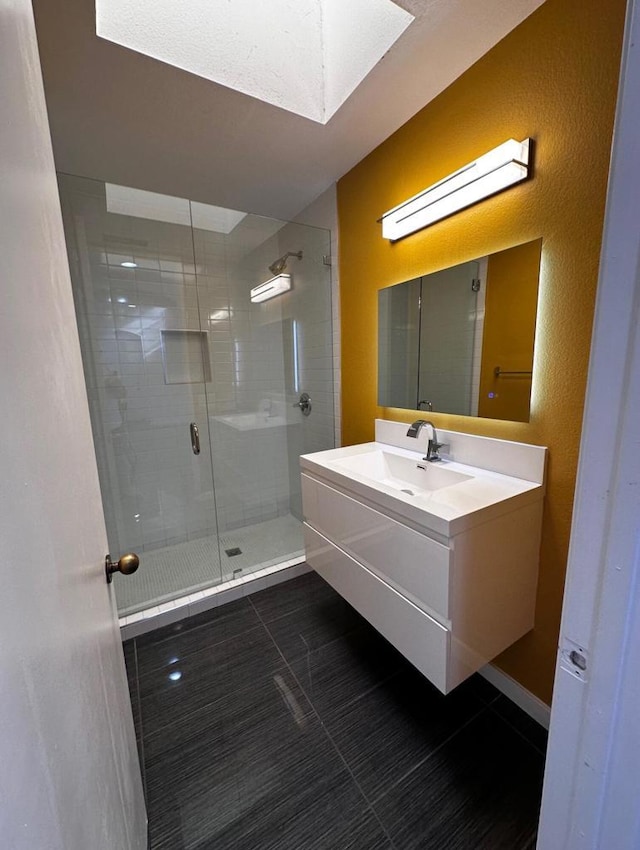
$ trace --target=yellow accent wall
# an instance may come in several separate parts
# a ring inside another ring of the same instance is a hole
[[[549,446],[549,458],[535,629],[497,659],[498,666],[546,702],[550,702],[564,583],[594,306],[625,7],[623,0],[549,0],[449,87],[341,179],[338,184],[342,343],[342,402],[343,444],[348,445],[373,439],[375,417],[411,422],[414,412],[377,407],[377,289],[541,237],[543,242],[530,422],[518,423],[432,413],[438,427]],[[387,210],[509,138],[522,139],[529,136],[535,139],[534,178],[393,244],[383,240],[376,219]]]

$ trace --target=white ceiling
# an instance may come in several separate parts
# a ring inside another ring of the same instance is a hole
[[[93,0],[33,0],[57,167],[60,171],[289,220],[426,104],[544,1],[533,0],[395,0],[416,18],[336,113],[324,125],[97,37]],[[285,33],[274,49],[286,50],[291,35]]]

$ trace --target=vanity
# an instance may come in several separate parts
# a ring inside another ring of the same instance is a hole
[[[375,442],[301,456],[303,513],[307,562],[445,695],[533,628],[543,504],[546,448],[442,430],[437,433],[448,449],[441,463],[425,463],[426,432],[417,438],[407,436],[408,424],[376,420]]]

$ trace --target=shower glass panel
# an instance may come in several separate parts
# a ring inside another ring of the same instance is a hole
[[[226,234],[199,227],[199,205],[193,205],[194,240],[201,327],[207,328],[211,345],[211,380],[206,384],[223,574],[235,576],[303,555],[299,454],[334,446],[330,269],[324,260],[330,252],[329,231],[247,214]],[[289,253],[283,273],[291,275],[291,290],[258,304],[251,301],[250,290],[273,277],[272,265]],[[297,403],[303,391],[311,395],[311,413],[306,417]]]
[[[142,557],[138,573],[114,583],[120,616],[134,613],[301,556],[302,548],[299,454],[334,446],[330,282],[330,269],[323,261],[330,251],[329,233],[321,230],[61,174],[59,180],[70,265],[109,544],[113,556],[134,549]],[[248,290],[273,276],[267,267],[287,251],[302,251],[302,258],[290,257],[285,272],[292,274],[292,290],[262,304],[252,304]],[[312,414],[306,418],[296,405],[302,391],[312,395]],[[194,427],[199,435],[199,453],[194,453]]]

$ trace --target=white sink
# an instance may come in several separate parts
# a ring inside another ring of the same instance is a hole
[[[424,451],[414,451],[384,442],[372,442],[303,455],[300,460],[302,472],[317,477],[332,486],[365,501],[377,510],[392,512],[424,531],[451,536],[502,513],[539,498],[544,491],[541,480],[532,480],[457,461],[452,458],[433,463],[424,461]],[[502,441],[447,432],[447,443],[453,442],[458,451],[469,454],[468,443],[476,441],[479,445],[475,455],[487,454],[494,468],[501,463],[503,456],[512,461],[513,450]],[[544,448],[515,444],[534,454],[537,459],[531,466],[542,477],[544,470]],[[409,443],[404,425],[398,424],[398,430],[403,430],[398,442]]]
[[[454,471],[437,462],[428,462],[388,451],[377,449],[371,451],[334,461],[333,466],[337,469],[343,469],[347,472],[354,472],[363,477],[411,496],[432,492],[470,480],[473,476]]]
[[[447,693],[533,628],[544,490],[545,448],[439,430],[449,448],[448,456],[435,464],[424,460],[426,442],[407,436],[407,424],[377,421],[375,434],[386,439],[301,456],[306,561],[443,693]]]

